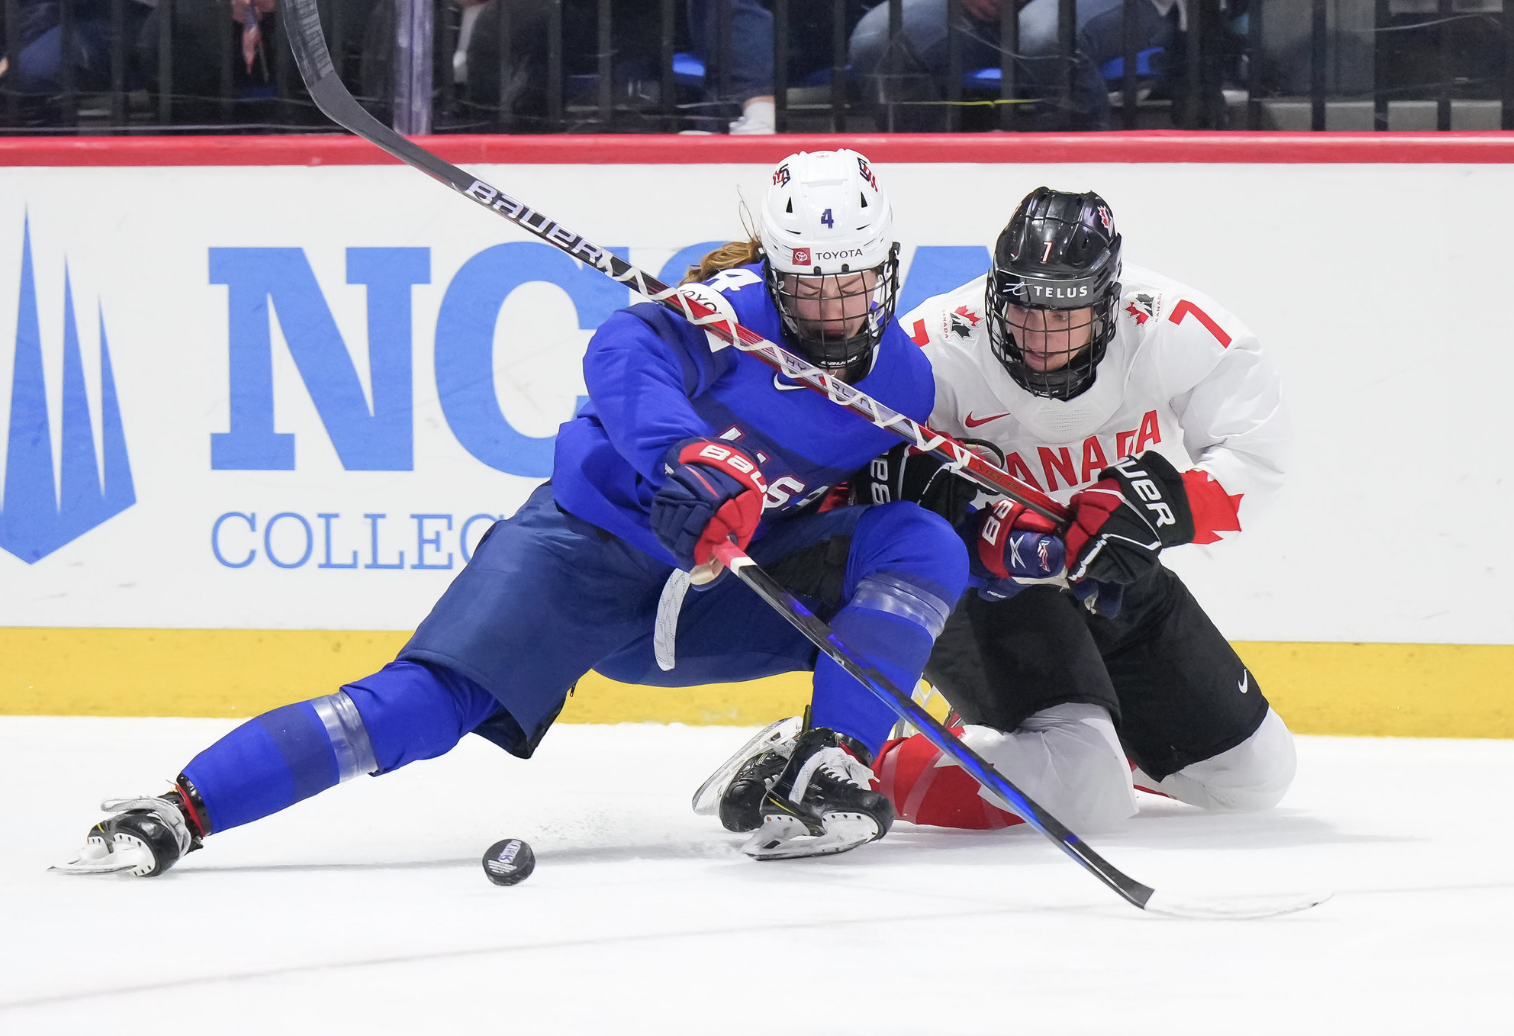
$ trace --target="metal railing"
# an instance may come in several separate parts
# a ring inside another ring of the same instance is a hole
[[[330,48],[348,87],[378,114],[406,132],[719,132],[742,112],[735,79],[739,60],[771,46],[771,93],[776,131],[893,131],[912,128],[1007,131],[1067,128],[1086,105],[1091,64],[1107,90],[1110,128],[1514,128],[1514,0],[1132,0],[1123,0],[1122,29],[1096,54],[1073,0],[998,0],[996,21],[982,19],[981,0],[949,0],[945,64],[901,73],[895,55],[911,53],[909,0],[763,0],[771,38],[738,35],[737,3],[750,15],[749,0],[707,0],[715,45],[703,47],[690,27],[690,0],[498,0],[468,8],[453,0],[320,0]],[[293,69],[275,0],[1,0],[0,133],[248,132],[326,130]],[[857,25],[863,16],[886,20],[889,64],[870,71],[854,67]],[[1140,35],[1153,7],[1168,7],[1169,36],[1158,46]],[[37,54],[36,26],[46,24],[59,59]],[[929,86],[916,97],[899,85],[910,76]],[[1031,5],[1035,5],[1038,37],[1027,36]],[[87,40],[90,61],[73,58]],[[1054,44],[1044,38],[1054,10]]]

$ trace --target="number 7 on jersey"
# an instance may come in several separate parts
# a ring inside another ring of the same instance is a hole
[[[1210,317],[1203,310],[1185,299],[1179,301],[1174,307],[1169,319],[1173,324],[1181,324],[1185,316],[1192,313],[1196,318],[1216,339],[1225,349],[1231,344],[1232,338]]]

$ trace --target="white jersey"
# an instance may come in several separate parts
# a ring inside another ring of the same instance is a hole
[[[1195,517],[1195,543],[1210,543],[1238,530],[1267,504],[1282,482],[1287,433],[1278,377],[1253,334],[1232,313],[1202,293],[1146,269],[1126,265],[1114,335],[1090,388],[1069,401],[1038,397],[1019,386],[991,352],[984,310],[986,275],[950,292],[929,299],[901,319],[904,329],[928,355],[937,383],[931,427],[957,437],[989,440],[1005,452],[1007,471],[1062,502],[1097,479],[1099,470],[1123,456],[1156,450],[1184,474]]]

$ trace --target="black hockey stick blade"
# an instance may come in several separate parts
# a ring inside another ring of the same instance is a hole
[[[1130,903],[1152,914],[1191,919],[1247,919],[1277,916],[1307,909],[1331,897],[1329,893],[1252,895],[1225,897],[1182,897],[1158,892],[1121,872],[993,768],[985,759],[957,738],[891,680],[846,645],[825,623],[734,544],[729,542],[715,547],[715,556],[803,634],[815,646],[876,695],[901,718],[917,727],[934,745],[960,765],[1000,801],[1002,807],[1017,814],[1098,879]]]

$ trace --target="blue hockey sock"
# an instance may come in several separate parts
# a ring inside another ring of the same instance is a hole
[[[855,652],[863,656],[905,693],[912,691],[928,659],[935,638],[949,613],[949,606],[923,589],[886,574],[878,574],[862,581],[850,604],[837,613],[830,624],[836,636]],[[829,658],[821,657],[815,669],[811,719],[813,726],[826,727],[856,738],[876,755],[897,718],[885,703]]]
[[[846,604],[830,622],[835,635],[889,678],[903,693],[910,693],[920,677],[934,643],[967,581],[967,560],[964,542],[944,519],[913,504],[897,502],[869,507],[856,526],[848,558],[847,583],[851,591]],[[855,737],[876,755],[894,722],[896,714],[873,693],[823,655],[815,668],[812,723]]]
[[[204,802],[212,832],[220,832],[266,816],[362,773],[384,773],[414,761],[446,753],[464,735],[500,709],[500,703],[479,685],[455,674],[409,662],[395,662],[331,695],[278,708],[248,721],[197,755],[183,771]]]
[[[182,771],[200,794],[213,832],[220,832],[270,814],[337,784],[343,776],[336,745],[341,744],[350,766],[372,765],[372,748],[350,698],[341,693],[277,708],[248,721],[197,755]],[[323,721],[323,714],[333,716],[341,733],[335,742]],[[340,721],[343,712],[358,722],[349,736]]]

